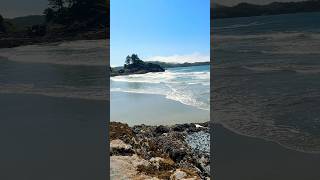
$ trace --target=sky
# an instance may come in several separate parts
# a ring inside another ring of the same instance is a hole
[[[124,64],[126,56],[135,53],[144,61],[150,61],[159,60],[167,62],[191,62],[210,61],[210,1],[208,0],[129,0],[110,0],[111,19],[110,42],[111,66],[120,66]]]
[[[273,2],[288,2],[299,1],[303,1],[301,0],[212,0],[212,2],[230,6],[235,5],[239,3],[244,2],[255,4],[267,4]]]

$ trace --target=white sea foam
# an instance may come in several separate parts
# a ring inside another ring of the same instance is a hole
[[[210,71],[191,71],[187,72],[185,68],[179,69],[170,69],[165,72],[151,73],[143,74],[139,74],[124,76],[117,76],[111,78],[111,92],[143,93],[148,94],[155,94],[162,95],[169,99],[188,105],[196,107],[200,109],[209,110],[209,96],[210,92],[209,88],[210,82]]]
[[[37,87],[33,84],[6,84],[0,83],[0,94],[20,94],[39,95],[51,97],[61,97],[66,98],[83,99],[92,100],[107,101],[108,95],[107,96],[108,91],[106,91],[105,87],[84,87],[62,86],[38,87]]]
[[[261,34],[239,35],[215,35],[213,38],[216,44],[216,49],[225,49],[226,47],[230,48],[234,47],[236,51],[241,53],[252,52],[259,52],[265,54],[290,54],[297,55],[316,54],[320,54],[320,33],[302,32],[280,32],[278,33],[265,33]]]
[[[263,25],[266,23],[253,22],[249,22],[251,23],[243,24],[234,24],[226,26],[216,27],[213,28],[218,30],[222,29],[234,29],[246,27],[256,26]]]
[[[80,41],[75,41],[58,43],[54,43],[38,45],[34,45],[22,46],[14,48],[5,48],[0,50],[0,56],[12,61],[27,63],[47,63],[52,64],[75,65],[107,65],[108,55],[108,46],[109,42],[105,40],[82,40]]]

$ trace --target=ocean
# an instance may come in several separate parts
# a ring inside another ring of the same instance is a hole
[[[310,153],[320,153],[320,147],[320,24],[315,22],[320,21],[320,13],[300,13],[298,14],[289,14],[266,16],[219,19],[214,20],[212,41],[213,45],[211,51],[213,59],[213,106],[213,112],[211,116],[214,121],[237,133],[249,136],[262,138],[282,145],[287,148]]]
[[[165,72],[161,72],[142,74],[136,74],[132,75],[111,77],[110,85],[111,97],[111,120],[124,118],[131,124],[132,119],[136,119],[134,124],[144,123],[149,124],[147,120],[149,118],[146,114],[143,116],[144,109],[141,108],[142,112],[138,110],[131,112],[126,115],[119,110],[126,111],[125,108],[114,105],[121,99],[122,105],[123,107],[133,100],[128,95],[136,97],[135,101],[138,102],[143,98],[148,97],[152,102],[145,101],[138,104],[142,107],[149,106],[159,103],[153,106],[158,107],[149,110],[154,114],[158,114],[160,109],[171,107],[167,112],[162,112],[166,116],[161,115],[153,117],[152,120],[157,121],[150,124],[174,124],[180,122],[187,123],[205,121],[209,121],[210,100],[210,69],[208,64],[204,66],[194,66],[186,67],[168,68]],[[138,117],[146,120],[143,121],[137,121]],[[158,100],[162,98],[160,102],[155,100],[154,97],[158,97]],[[183,106],[186,110],[182,111],[179,107]],[[165,104],[170,102],[176,104],[174,105]],[[124,115],[121,118],[119,115],[120,113]],[[195,112],[191,116],[190,112]],[[185,113],[188,109],[189,113]],[[159,117],[163,117],[160,121]],[[177,117],[179,112],[181,114]]]
[[[0,93],[28,94],[41,95],[52,97],[63,97],[80,99],[97,100],[106,101],[108,92],[106,90],[106,70],[108,58],[108,53],[107,42],[104,40],[86,40],[84,41],[76,41],[38,45],[20,46],[22,47],[0,49]]]
[[[105,149],[106,124],[108,113],[108,95],[106,71],[108,49],[106,40],[99,41],[81,41],[25,46],[13,48],[0,49],[0,139],[2,146],[0,151],[1,169],[0,179],[100,179],[106,178],[105,169],[106,160]]]

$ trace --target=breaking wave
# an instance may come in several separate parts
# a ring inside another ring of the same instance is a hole
[[[111,92],[143,93],[148,94],[155,94],[162,95],[169,99],[180,102],[187,105],[193,106],[200,109],[209,110],[210,106],[209,100],[210,92],[210,75],[209,68],[204,71],[202,70],[198,71],[197,67],[190,67],[186,68],[175,68],[169,69],[165,72],[151,73],[143,74],[139,74],[124,76],[117,76],[111,78]]]

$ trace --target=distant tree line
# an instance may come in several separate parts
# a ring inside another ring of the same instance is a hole
[[[217,4],[216,3],[214,7],[213,5],[213,9],[211,12],[211,18],[223,18],[244,17],[255,16],[266,15],[287,14],[291,13],[310,12],[320,11],[320,0],[306,0],[308,1],[290,2],[273,2],[269,4],[263,5],[259,5],[246,3],[244,2],[237,5],[230,7]]]
[[[8,21],[4,19],[4,18],[0,13],[0,34],[4,34],[8,33],[8,32],[13,30],[14,28],[11,22]]]
[[[49,0],[49,7],[46,9],[44,11],[47,23],[53,23],[65,25],[73,25],[76,23],[80,24],[84,22],[83,26],[88,28],[101,27],[105,27],[109,22],[106,21],[108,16],[106,0]]]
[[[16,33],[14,32],[25,33],[26,35],[39,36],[43,36],[47,34],[47,32],[53,32],[53,34],[61,32],[70,32],[74,34],[78,32],[86,32],[89,30],[106,30],[110,23],[109,20],[109,10],[108,5],[106,0],[48,0],[48,7],[44,11],[44,16],[39,15],[31,16],[20,17],[11,19],[5,19],[0,15],[0,34]]]
[[[2,15],[0,15],[0,33],[5,33],[6,31],[6,29],[4,19]]]

